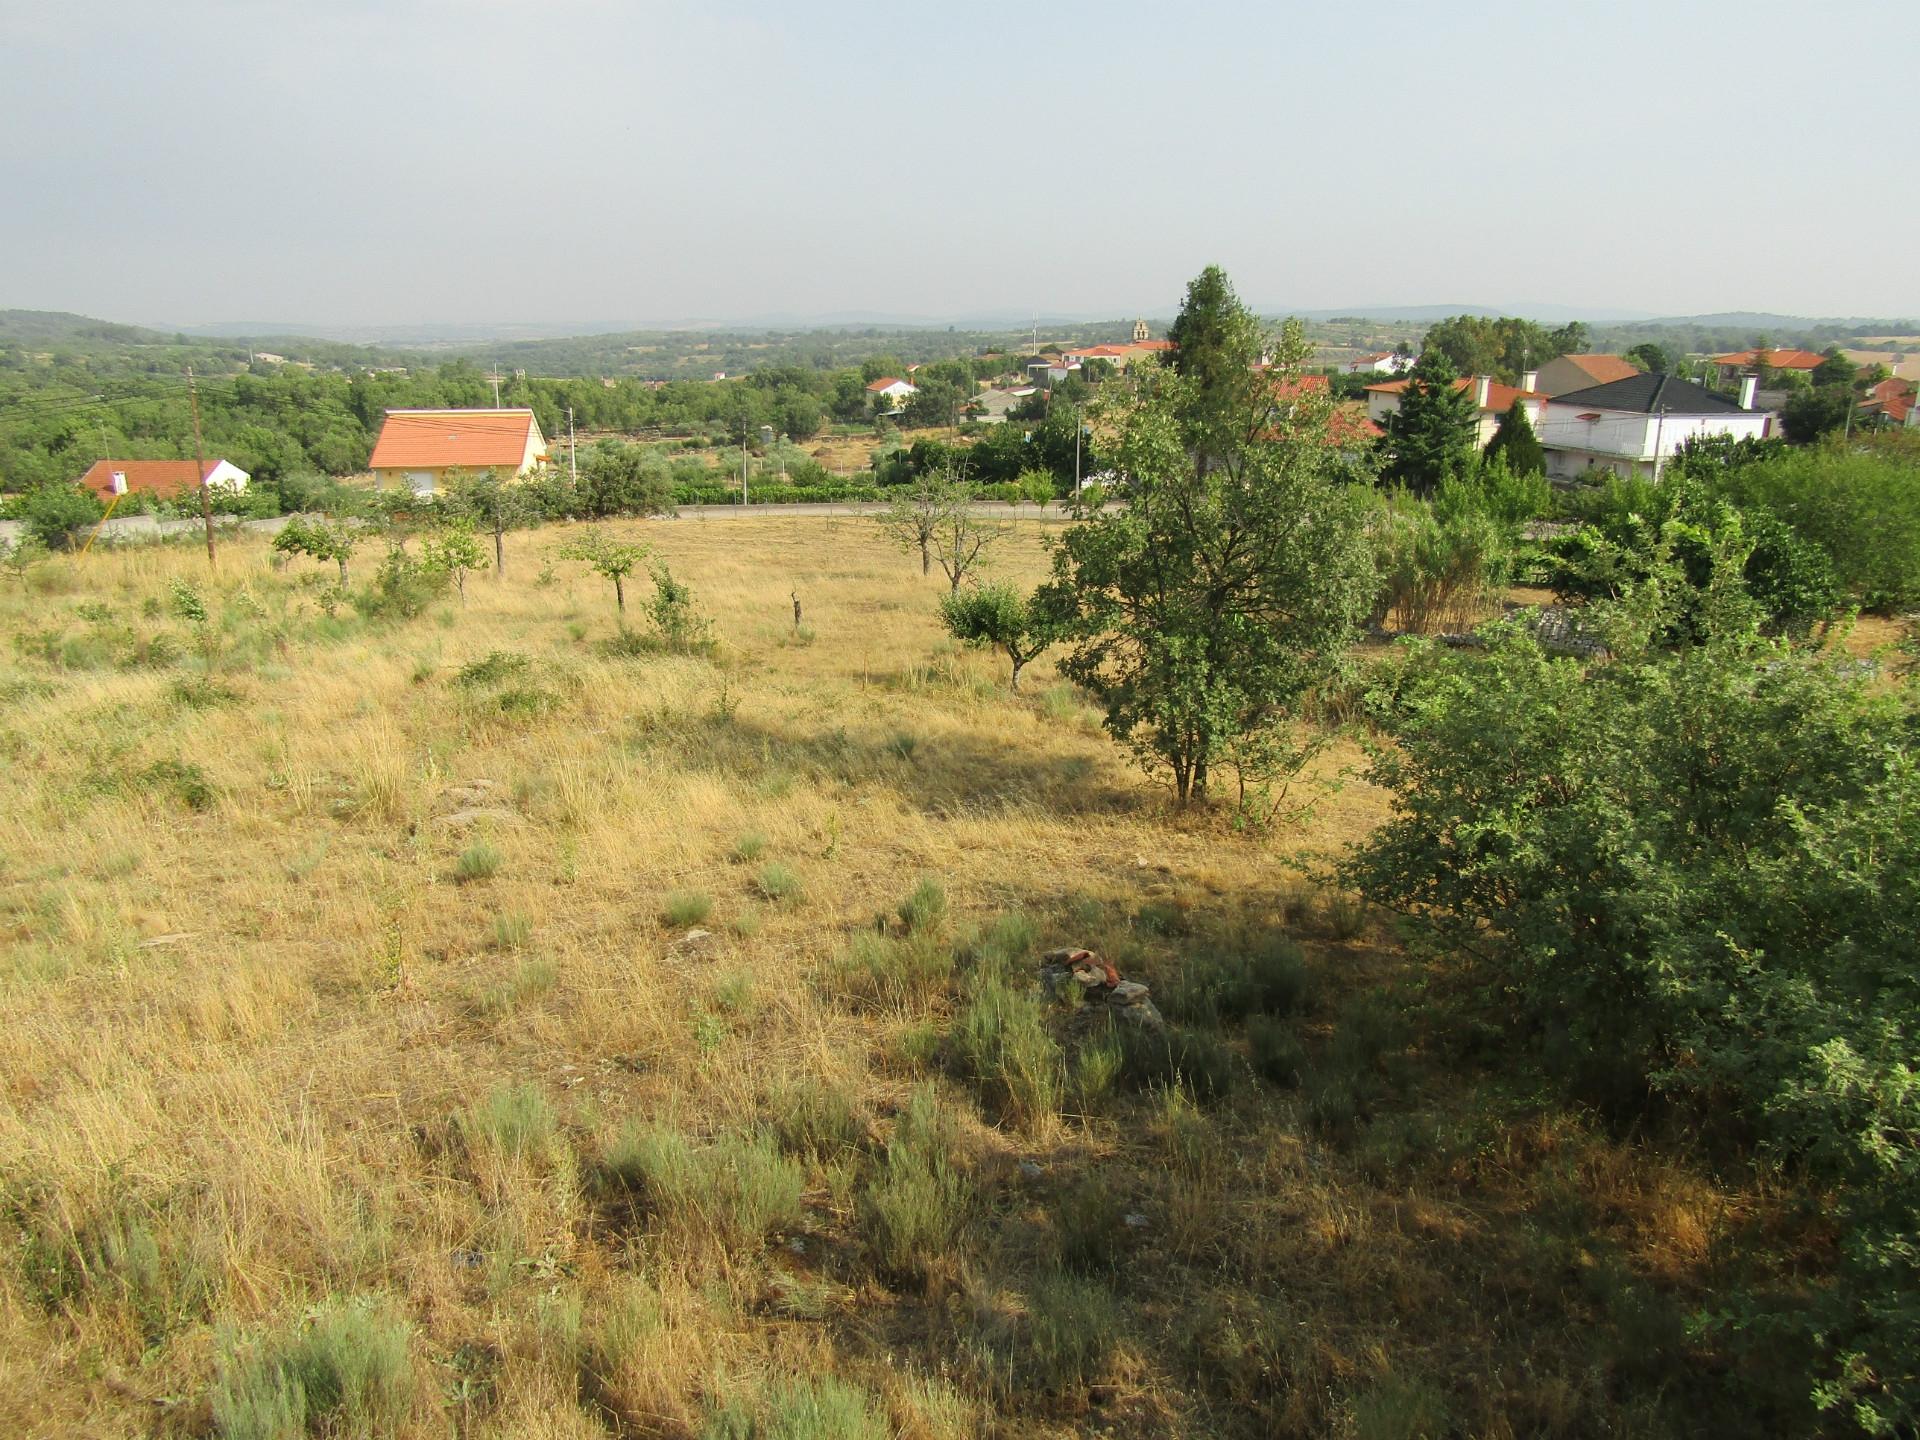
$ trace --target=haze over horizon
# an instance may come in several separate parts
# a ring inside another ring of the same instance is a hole
[[[1222,263],[1249,302],[1302,309],[1471,303],[1655,315],[1758,310],[1818,316],[1920,314],[1920,274],[1895,262],[1920,223],[1920,187],[1875,118],[1875,98],[1901,93],[1920,24],[1909,5],[1852,5],[1847,23],[1791,3],[1629,3],[1590,13],[1500,3],[1475,10],[1251,4],[1066,6],[1022,15],[736,4],[725,12],[650,0],[560,0],[535,8],[497,0],[347,0],[331,6],[208,0],[145,8],[94,0],[0,0],[0,125],[17,140],[0,158],[16,219],[0,242],[0,304],[178,326],[274,319],[313,326],[570,324],[605,329],[684,316],[732,323],[770,315],[1166,315],[1203,264]]]

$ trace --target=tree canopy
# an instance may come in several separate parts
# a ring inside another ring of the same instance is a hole
[[[1056,544],[1053,575],[1038,601],[1074,644],[1061,669],[1101,700],[1109,733],[1130,746],[1148,771],[1166,775],[1180,804],[1207,799],[1214,770],[1224,765],[1259,783],[1287,751],[1281,737],[1303,698],[1338,663],[1372,597],[1372,562],[1364,534],[1365,492],[1339,483],[1348,474],[1328,435],[1329,403],[1311,397],[1280,403],[1277,390],[1299,372],[1312,350],[1294,325],[1278,341],[1274,371],[1257,371],[1264,339],[1219,272],[1210,269],[1195,281],[1174,333],[1192,338],[1198,352],[1187,368],[1138,384],[1107,418],[1119,435],[1112,453],[1121,505],[1088,505]]]
[[[1431,348],[1421,356],[1402,391],[1397,409],[1388,415],[1384,426],[1389,457],[1385,478],[1420,493],[1428,493],[1449,476],[1462,473],[1477,451],[1478,415],[1473,395],[1466,389],[1454,387],[1457,376],[1445,352]]]

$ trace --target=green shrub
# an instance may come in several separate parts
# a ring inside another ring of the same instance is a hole
[[[846,1090],[811,1078],[790,1082],[775,1089],[768,1101],[772,1126],[783,1147],[800,1156],[824,1162],[866,1145],[869,1124]]]
[[[1889,454],[1866,453],[1836,445],[1779,450],[1746,460],[1734,455],[1718,473],[1707,472],[1718,491],[1745,507],[1764,509],[1825,552],[1840,580],[1869,608],[1898,609],[1920,601],[1920,468]]]
[[[1231,1091],[1236,1075],[1236,1057],[1217,1037],[1209,1033],[1178,1028],[1157,1032],[1137,1026],[1114,1024],[1113,1031],[1120,1043],[1122,1081],[1133,1089],[1182,1087],[1200,1101],[1212,1101]]]
[[[833,964],[830,983],[837,994],[862,1006],[889,1009],[923,1009],[945,990],[951,980],[953,964],[949,951],[936,940],[922,934],[899,940],[863,932],[855,936],[844,953]]]
[[[1006,1391],[1033,1391],[1066,1397],[1102,1378],[1118,1339],[1119,1308],[1111,1292],[1099,1281],[1059,1272],[1041,1272],[1027,1283],[1023,1308],[1010,1315],[986,1315],[969,1343],[977,1363]]]
[[[665,562],[660,560],[650,568],[655,588],[646,609],[661,644],[671,651],[682,653],[712,649],[712,625],[697,609],[690,588],[674,578]]]
[[[524,1005],[544,995],[552,989],[558,978],[556,969],[550,961],[537,959],[525,962],[499,982],[472,993],[470,1002],[477,1013],[488,1019],[498,1020],[516,1011]]]
[[[1396,812],[1351,859],[1347,877],[1375,900],[1419,917],[1478,974],[1512,1040],[1625,1121],[1657,1096],[1761,1139],[1770,1157],[1794,1156],[1835,1217],[1841,1250],[1804,1319],[1814,1396],[1890,1433],[1920,1418],[1920,1394],[1907,1359],[1920,1351],[1920,1133],[1911,1041],[1920,1020],[1911,956],[1920,914],[1920,776],[1913,693],[1873,685],[1853,667],[1761,637],[1736,608],[1709,610],[1701,642],[1674,650],[1634,639],[1660,633],[1663,594],[1631,591],[1609,619],[1628,643],[1604,666],[1547,657],[1530,635],[1496,627],[1486,652],[1425,657],[1412,674],[1372,777],[1396,793]],[[1717,1298],[1730,1324],[1787,1325],[1763,1296],[1733,1289]],[[1724,568],[1708,593],[1739,598]]]
[[[762,834],[755,832],[749,832],[739,837],[732,850],[732,858],[739,863],[750,863],[759,858],[767,846],[767,838]]]
[[[367,1306],[334,1302],[326,1306],[300,1327],[260,1337],[249,1346],[230,1331],[220,1337],[212,1399],[214,1427],[223,1440],[297,1440],[306,1435],[379,1436],[396,1433],[409,1415],[416,1386],[408,1351],[409,1328],[404,1321]]]
[[[899,1118],[876,1175],[863,1187],[859,1205],[863,1233],[880,1271],[899,1280],[917,1280],[947,1257],[967,1218],[973,1197],[971,1185],[954,1160],[954,1125],[930,1084],[917,1087]]]
[[[707,1146],[697,1146],[682,1132],[658,1124],[625,1129],[603,1157],[603,1174],[627,1189],[640,1193],[654,1216],[686,1232],[708,1234],[732,1249],[756,1246],[775,1231],[797,1228],[802,1219],[803,1174],[798,1162],[783,1152],[774,1135],[729,1133]]]
[[[700,1440],[887,1440],[895,1434],[883,1407],[863,1390],[831,1376],[783,1381],[752,1400],[734,1398],[720,1402],[710,1410],[700,1432]]]
[[[240,703],[241,693],[233,687],[205,676],[193,676],[175,680],[169,688],[169,697],[184,708],[199,710],[229,706]]]
[[[899,906],[897,914],[910,935],[937,928],[945,918],[947,907],[947,896],[944,888],[936,878],[928,877],[922,879],[911,893]]]
[[[518,913],[504,913],[495,917],[493,929],[495,947],[502,950],[517,950],[525,947],[532,935],[532,922],[525,916]]]
[[[464,1119],[465,1130],[470,1139],[490,1146],[505,1155],[520,1156],[545,1151],[555,1136],[555,1117],[540,1087],[533,1083],[497,1086],[479,1103],[466,1112]]]
[[[708,919],[712,910],[712,899],[707,893],[696,891],[679,891],[668,894],[663,904],[661,914],[663,924],[673,928],[683,929],[699,925]]]
[[[1036,959],[1037,927],[1030,918],[1018,911],[998,916],[985,926],[968,935],[955,953],[968,966],[1008,979],[1032,974]]]
[[[467,663],[456,672],[452,683],[461,688],[472,689],[489,687],[524,676],[529,670],[532,662],[529,657],[521,653],[494,649],[485,656]]]
[[[1289,1015],[1299,1010],[1310,987],[1303,956],[1298,944],[1283,936],[1270,936],[1245,948],[1190,958],[1158,997],[1166,1014],[1188,1024],[1220,1024],[1236,1022],[1254,1015]]]
[[[978,969],[968,977],[967,1000],[953,1035],[964,1063],[988,1104],[1013,1123],[1030,1128],[1042,1125],[1056,1115],[1065,1084],[1064,1057],[1045,1024],[1046,1005],[1029,989],[1017,988],[997,974]]]
[[[79,1209],[48,1194],[37,1204],[16,1193],[7,1205],[19,1227],[16,1261],[31,1294],[52,1315],[80,1302],[117,1302],[127,1307],[148,1343],[158,1343],[183,1325],[204,1318],[213,1301],[219,1270],[219,1258],[178,1243],[166,1210],[132,1194],[119,1194],[95,1209]]]
[[[164,759],[153,763],[140,773],[139,780],[144,787],[166,793],[190,810],[200,811],[212,808],[217,793],[199,764],[171,759]]]
[[[1113,1178],[1093,1173],[1069,1189],[1053,1209],[1059,1263],[1064,1270],[1088,1274],[1113,1271],[1123,1253],[1129,1232],[1125,1224],[1125,1206]]]
[[[1256,1016],[1249,1020],[1246,1030],[1250,1063],[1257,1074],[1271,1083],[1286,1088],[1298,1087],[1306,1072],[1306,1056],[1304,1048],[1293,1025],[1283,1020],[1265,1016]]]
[[[499,871],[504,859],[496,847],[486,841],[480,841],[466,848],[457,859],[454,872],[455,879],[462,884],[491,878]]]
[[[758,871],[755,878],[756,889],[767,900],[779,902],[793,901],[801,898],[803,886],[799,876],[787,866],[779,862],[769,862]]]
[[[1353,1401],[1353,1433],[1356,1440],[1443,1440],[1456,1433],[1444,1393],[1428,1382],[1389,1375],[1357,1394]]]

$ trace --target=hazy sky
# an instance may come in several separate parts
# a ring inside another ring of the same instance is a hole
[[[1751,308],[1806,314],[1920,314],[1920,157],[1911,120],[1920,20],[1915,0],[1563,3],[1125,3],[661,3],[633,0],[0,0],[0,304],[150,322],[274,320],[363,324],[568,320],[617,329],[640,321],[862,311],[944,318],[986,312],[1170,314],[1191,274],[1217,260],[1261,307],[1520,302],[1675,313]]]

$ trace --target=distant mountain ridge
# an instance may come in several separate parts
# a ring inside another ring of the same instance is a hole
[[[0,343],[27,346],[178,346],[182,343],[233,350],[238,347],[319,356],[348,363],[384,358],[427,359],[427,352],[505,361],[563,345],[633,346],[668,336],[787,337],[812,333],[930,335],[940,332],[1003,340],[1037,329],[1042,339],[1057,339],[1059,330],[1087,331],[1131,324],[1131,317],[982,313],[946,320],[863,311],[811,316],[788,314],[737,321],[690,319],[625,328],[605,322],[339,326],[288,321],[215,323],[174,329],[120,323],[74,313],[0,308]],[[1282,307],[1259,307],[1268,316],[1292,314],[1312,323],[1346,320],[1425,325],[1456,315],[1515,315],[1549,325],[1584,320],[1595,333],[1595,343],[1616,344],[1656,332],[1685,331],[1706,343],[1749,344],[1763,334],[1773,343],[1829,343],[1848,336],[1916,333],[1920,320],[1885,317],[1805,317],[1766,312],[1726,312],[1681,316],[1646,316],[1606,309],[1582,311],[1556,306],[1352,306],[1290,311]],[[1166,319],[1143,312],[1157,332],[1164,333]]]

